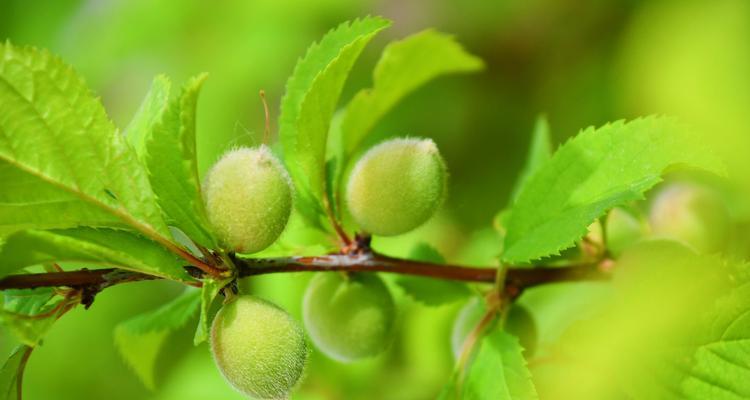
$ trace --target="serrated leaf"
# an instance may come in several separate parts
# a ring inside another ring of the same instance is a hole
[[[179,228],[190,238],[206,248],[215,248],[216,244],[210,229],[201,195],[196,155],[196,107],[200,89],[207,76],[203,74],[189,80],[178,97],[171,102],[159,119],[146,134],[145,141],[146,152],[145,157],[151,184],[168,224]]]
[[[408,295],[417,301],[428,306],[437,306],[457,301],[465,298],[471,294],[471,290],[464,284],[459,282],[454,281],[415,276],[402,275],[397,277],[396,282],[405,292]],[[420,243],[413,249],[409,258],[413,260],[440,264],[445,262],[443,256],[433,247],[425,243]]]
[[[77,262],[92,265],[116,267],[138,271],[175,280],[186,281],[192,280],[183,269],[184,261],[154,242],[136,233],[126,231],[103,228],[74,228],[62,230],[30,230],[17,232],[8,238],[7,243],[0,250],[0,259],[4,260],[0,266],[0,276],[6,275],[24,267],[40,264],[56,262]]]
[[[121,355],[142,381],[147,388],[155,390],[155,371],[156,363],[159,352],[169,335],[181,328],[194,316],[200,305],[200,290],[187,289],[183,294],[157,309],[137,316],[117,325],[114,334],[115,342]]]
[[[5,327],[17,337],[25,345],[33,347],[38,344],[63,311],[62,297],[55,295],[53,288],[39,288],[37,289],[9,290],[3,291],[2,311],[0,309],[0,319]]]
[[[526,400],[539,399],[532,381],[530,372],[527,367],[525,359],[522,354],[523,350],[516,337],[498,329],[484,337],[479,344],[476,354],[467,369],[461,385],[462,400],[483,400],[487,399],[500,400]]]
[[[389,21],[375,17],[370,17],[348,23],[343,23],[323,37],[320,42],[312,45],[303,59],[299,60],[292,75],[287,82],[285,95],[282,101],[280,121],[280,140],[283,147],[285,161],[297,189],[297,206],[306,218],[317,225],[324,226],[320,219],[324,209],[323,200],[325,193],[325,163],[327,138],[331,120],[336,108],[342,90],[351,68],[364,47],[376,33],[390,25]]]
[[[689,369],[685,373],[680,387],[685,399],[696,400],[700,399],[735,400],[750,398],[750,311],[750,285],[746,284],[732,291],[718,302],[710,332],[693,352]]]
[[[204,279],[202,289],[201,287],[200,306],[200,314],[198,323],[194,337],[194,345],[198,345],[208,339],[209,335],[210,318],[209,315],[211,305],[221,289],[229,282],[225,281],[219,281],[211,279]]]
[[[446,385],[440,395],[438,400],[537,400],[538,396],[529,370],[525,359],[522,354],[523,350],[516,337],[501,330],[493,330],[478,342],[473,356],[463,372],[458,370]]]
[[[5,362],[0,370],[0,399],[7,400],[21,400],[22,396],[22,378],[26,363],[33,349],[32,347],[24,346],[18,346]]]
[[[456,42],[452,36],[429,29],[389,44],[384,50],[374,70],[372,88],[360,90],[346,107],[342,128],[345,154],[352,154],[380,119],[403,98],[431,80],[443,75],[480,71],[484,65],[481,59],[465,51],[461,45]]]
[[[151,189],[145,169],[138,161],[134,151],[108,118],[100,102],[94,97],[81,78],[59,59],[42,50],[28,47],[15,47],[6,42],[0,45],[0,107],[3,111],[0,117],[0,180],[3,184],[0,194],[0,231],[5,232],[31,228],[65,228],[83,225],[129,227],[164,244],[171,244],[169,233]]]
[[[643,193],[661,180],[661,176],[670,166],[683,165],[723,173],[722,163],[709,152],[701,141],[673,119],[662,117],[646,117],[629,122],[619,121],[596,129],[588,128],[561,147],[547,163],[530,178],[521,190],[507,223],[503,259],[507,263],[522,263],[552,255],[571,246],[586,233],[587,226],[613,207],[643,198]]]
[[[146,138],[156,124],[160,121],[168,106],[171,87],[171,81],[164,75],[158,75],[154,79],[148,93],[142,102],[138,110],[129,124],[125,131],[126,138],[142,160],[146,152]]]

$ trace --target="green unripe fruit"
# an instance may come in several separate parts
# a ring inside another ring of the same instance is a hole
[[[387,236],[402,234],[422,225],[435,213],[445,197],[447,172],[444,162],[434,142],[429,139],[401,139],[388,140],[372,148],[357,162],[350,175],[346,191],[346,199],[349,210],[356,223],[367,232],[378,235]]]
[[[454,324],[451,337],[451,346],[454,356],[458,359],[463,348],[464,343],[470,334],[479,323],[487,311],[486,303],[480,299],[475,297],[468,301],[464,307],[459,311]],[[529,312],[522,306],[514,304],[508,311],[504,327],[505,331],[519,338],[519,342],[524,349],[527,357],[532,356],[536,350],[536,346],[538,338],[535,323]]]
[[[307,357],[307,346],[302,328],[287,312],[275,305],[264,300],[251,296],[241,296],[224,305],[217,314],[213,322],[211,332],[211,349],[216,364],[228,382],[236,389],[244,394],[260,399],[284,399],[294,387],[302,375]]]
[[[664,238],[675,239],[691,246],[699,252],[715,252],[722,249],[728,238],[731,223],[728,209],[719,194],[706,187],[688,183],[676,183],[668,186],[659,192],[651,205],[649,216],[649,220],[654,236]]]
[[[288,173],[266,145],[255,149],[241,148],[228,152],[211,168],[206,177],[203,188],[208,218],[221,242],[230,249],[240,253],[253,253],[264,249],[270,245],[281,235],[289,218],[292,208],[293,187]]]
[[[395,313],[395,306],[391,295],[381,278],[374,274],[350,274],[346,276],[336,273],[319,273],[311,280],[304,296],[303,311],[305,324],[312,340],[325,354],[341,362],[349,362],[376,355],[384,350],[390,342],[394,325]]]

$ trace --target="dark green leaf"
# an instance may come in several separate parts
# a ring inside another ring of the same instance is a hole
[[[3,292],[2,310],[0,312],[0,319],[5,327],[15,335],[25,345],[33,347],[38,344],[63,311],[62,297],[56,296],[52,288],[37,288],[39,289],[7,290]]]
[[[429,278],[425,277],[401,275],[397,277],[396,282],[410,297],[419,302],[429,306],[436,306],[460,300],[465,298],[471,294],[471,290],[463,283],[454,281]],[[429,245],[424,243],[420,243],[413,249],[410,259],[418,261],[440,264],[445,262],[444,258],[436,249]]]
[[[454,281],[412,276],[401,276],[397,278],[396,283],[411,297],[415,300],[428,306],[437,306],[461,300],[471,295],[471,290],[464,284]]]
[[[5,400],[21,400],[22,377],[28,359],[33,349],[32,347],[24,346],[18,346],[13,352],[0,370],[0,399]]]
[[[115,342],[122,356],[149,389],[155,389],[155,368],[158,355],[161,348],[170,334],[184,326],[195,314],[201,302],[200,290],[187,289],[183,294],[170,302],[155,310],[143,314],[119,324],[115,329]]]

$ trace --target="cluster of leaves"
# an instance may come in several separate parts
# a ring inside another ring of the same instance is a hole
[[[0,45],[0,177],[3,183],[0,196],[1,277],[33,266],[117,267],[186,283],[196,283],[182,266],[201,262],[200,255],[224,254],[206,220],[196,162],[195,123],[197,97],[205,75],[190,79],[176,96],[171,96],[169,79],[158,76],[123,136],[109,120],[102,106],[72,69],[44,50]],[[288,80],[280,120],[280,147],[296,189],[295,210],[307,224],[332,237],[339,223],[349,228],[339,194],[349,164],[367,142],[376,123],[406,95],[440,75],[480,70],[483,62],[463,50],[451,37],[429,29],[388,45],[375,68],[372,88],[363,89],[339,111],[340,94],[350,71],[366,44],[391,23],[379,18],[367,18],[340,25],[308,50]],[[531,268],[531,262],[555,256],[577,244],[592,223],[612,209],[643,198],[669,168],[682,164],[722,174],[722,166],[687,129],[668,117],[649,117],[585,130],[553,152],[547,126],[542,120],[534,133],[527,164],[520,177],[511,203],[496,218],[504,239],[497,250],[502,264]],[[678,393],[687,398],[741,398],[750,394],[749,379],[724,379],[750,376],[748,355],[747,284],[732,290],[706,314],[712,328],[688,349],[689,362],[678,369]],[[126,360],[149,387],[154,387],[154,365],[159,349],[170,333],[184,326],[196,313],[200,315],[194,343],[206,341],[209,322],[208,309],[227,280],[206,278],[200,290],[190,289],[163,307],[120,324],[114,335]],[[533,399],[538,397],[518,339],[499,329],[480,337],[469,363],[455,373],[441,398]],[[24,342],[0,370],[0,395],[13,399],[25,360],[52,323],[80,297],[80,293],[38,289],[3,292],[1,321]],[[405,277],[397,281],[409,294],[427,305],[438,305],[471,294],[466,285]],[[438,263],[443,261],[428,245],[416,250],[413,258]]]

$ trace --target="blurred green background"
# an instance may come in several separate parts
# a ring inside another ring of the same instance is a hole
[[[750,125],[745,120],[750,108],[750,4],[745,0],[470,0],[290,1],[103,0],[77,1],[0,0],[0,40],[48,48],[74,66],[100,95],[117,126],[125,127],[156,74],[165,73],[178,83],[202,71],[211,73],[200,99],[198,137],[200,165],[203,172],[224,151],[232,146],[258,143],[263,131],[263,111],[257,91],[264,88],[270,103],[274,129],[286,78],[309,44],[342,21],[370,14],[383,15],[396,23],[366,49],[344,91],[344,101],[371,82],[371,69],[385,43],[430,27],[455,35],[468,50],[487,61],[483,73],[439,79],[405,100],[376,129],[384,134],[434,137],[446,159],[451,175],[449,202],[438,219],[405,239],[385,240],[378,244],[393,254],[405,254],[418,236],[427,237],[453,261],[491,265],[493,252],[482,245],[494,239],[487,233],[495,213],[506,205],[514,180],[522,166],[535,116],[546,113],[557,145],[586,126],[653,113],[676,115],[701,132],[723,153],[732,172],[739,199],[750,190],[750,156]],[[117,322],[150,309],[179,293],[178,285],[161,282],[146,282],[107,289],[88,312],[79,308],[59,321],[30,360],[25,382],[27,399],[231,399],[240,397],[225,384],[210,359],[206,345],[192,348],[190,328],[175,336],[159,361],[158,391],[149,393],[121,360],[113,345],[112,330]],[[403,296],[394,288],[400,302],[399,335],[388,353],[376,359],[347,366],[335,363],[313,349],[306,379],[295,399],[431,399],[437,394],[453,368],[449,337],[452,321],[461,304],[428,309]],[[293,275],[258,279],[247,283],[254,291],[279,303],[300,318],[300,295],[309,276]],[[544,295],[530,293],[525,301],[533,305],[541,326],[553,325],[560,314],[581,310],[607,288],[581,283],[577,297],[562,311],[544,302]],[[746,202],[736,201],[733,213],[740,220],[747,220]],[[6,354],[14,343],[0,331],[0,350]]]

